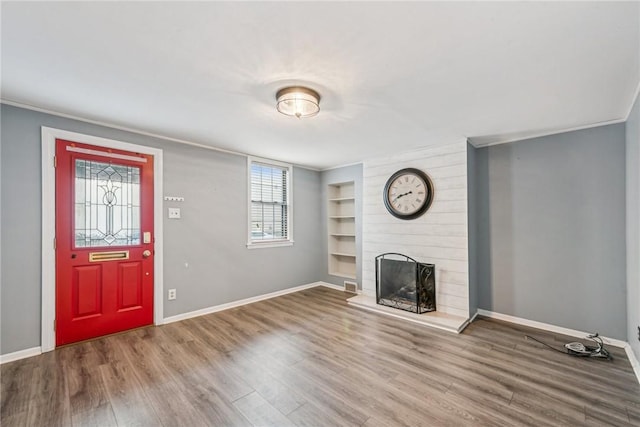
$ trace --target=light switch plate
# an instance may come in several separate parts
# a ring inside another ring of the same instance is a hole
[[[180,219],[181,217],[181,215],[180,208],[168,208],[168,218],[171,219]]]

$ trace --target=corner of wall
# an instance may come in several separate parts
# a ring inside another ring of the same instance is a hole
[[[477,245],[478,215],[477,205],[476,172],[476,149],[467,139],[467,202],[468,234],[468,253],[469,275],[468,285],[469,287],[469,312],[470,316],[477,312],[478,308],[478,261],[477,257],[478,251]]]
[[[638,328],[640,324],[640,171],[640,105],[638,94],[640,89],[639,85],[625,125],[625,144],[626,220],[626,253],[627,269],[626,273],[627,307],[627,337],[631,350],[635,355],[636,361],[640,359],[640,344]]]

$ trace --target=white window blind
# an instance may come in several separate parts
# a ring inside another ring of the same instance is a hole
[[[291,241],[290,219],[291,215],[290,202],[290,166],[286,165],[268,163],[263,161],[249,160],[250,170],[249,174],[250,184],[250,233],[249,244],[272,242]]]

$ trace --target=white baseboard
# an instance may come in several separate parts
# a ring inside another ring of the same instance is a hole
[[[345,292],[344,286],[338,285],[333,284],[320,281],[322,282],[316,282],[316,285],[321,286],[340,291]],[[362,290],[358,289],[357,290],[356,294],[362,294]]]
[[[526,319],[504,314],[494,312],[482,309],[478,309],[477,314],[486,317],[504,321],[547,331],[561,334],[579,338],[584,338],[591,333],[588,332],[580,331],[540,322]],[[629,344],[625,341],[601,336],[605,344],[621,348],[625,348]]]
[[[478,315],[478,314],[477,310],[476,313],[470,318],[466,320],[464,324],[460,327],[458,333],[462,332],[462,331],[476,319]]]
[[[317,287],[318,286],[322,286],[336,290],[340,291],[344,291],[344,286],[337,285],[325,282],[316,282]]]
[[[35,356],[42,354],[42,351],[40,346],[35,347],[22,350],[2,355],[0,355],[0,364],[8,363],[14,361]]]
[[[626,343],[625,350],[628,358],[633,368],[639,383],[640,383],[640,361],[637,359],[635,354],[629,343]]]
[[[163,324],[171,323],[221,311],[245,305],[264,300],[273,298],[284,295],[319,286],[322,286],[342,291],[344,290],[342,287],[324,282],[316,282],[308,284],[294,287],[270,293],[231,302],[209,307],[194,311],[163,318]]]

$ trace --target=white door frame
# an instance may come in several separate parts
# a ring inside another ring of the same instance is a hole
[[[130,151],[152,155],[154,159],[154,232],[155,236],[154,277],[154,324],[159,325],[163,323],[163,211],[163,187],[163,151],[159,149],[110,139],[97,137],[43,126],[41,130],[42,150],[42,300],[41,352],[47,352],[55,349],[55,332],[54,327],[56,307],[56,286],[55,279],[56,275],[54,242],[55,236],[56,213],[55,208],[56,203],[54,158],[55,154],[55,142],[57,138],[99,146]]]

